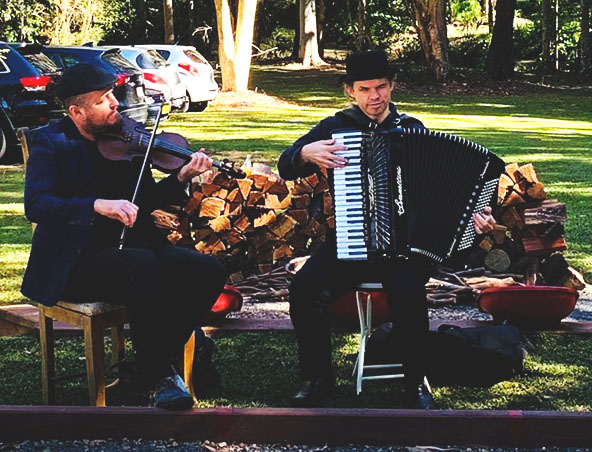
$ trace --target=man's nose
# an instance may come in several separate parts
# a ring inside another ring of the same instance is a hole
[[[112,92],[109,96],[110,98],[111,105],[113,108],[117,108],[119,104],[118,100],[117,99]]]

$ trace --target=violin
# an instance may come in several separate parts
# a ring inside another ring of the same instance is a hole
[[[137,157],[145,157],[152,133],[146,129],[139,123],[129,118],[123,117],[121,132],[111,132],[100,135],[97,140],[98,149],[105,158],[112,160],[131,160]],[[150,155],[153,166],[165,173],[171,173],[176,171],[189,161],[194,152],[190,150],[189,142],[181,135],[176,133],[161,132],[155,135]],[[231,177],[239,179],[245,178],[246,174],[241,170],[234,167],[234,163],[225,158],[221,161],[212,160],[212,166]]]

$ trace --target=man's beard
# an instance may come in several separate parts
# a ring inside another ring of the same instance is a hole
[[[111,124],[97,124],[90,120],[87,120],[84,128],[88,133],[94,137],[99,137],[103,135],[120,135],[123,127],[123,119],[121,115],[117,112],[118,119],[115,123]]]

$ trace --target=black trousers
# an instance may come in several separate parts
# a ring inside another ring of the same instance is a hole
[[[427,335],[429,327],[425,285],[429,278],[431,268],[428,263],[422,260],[391,261],[378,263],[337,261],[334,239],[329,239],[326,243],[320,246],[295,276],[290,287],[290,314],[297,338],[301,378],[307,380],[330,374],[332,370],[330,330],[327,311],[329,305],[343,295],[353,290],[361,282],[381,282],[387,294],[387,301],[393,327],[388,346],[396,347],[402,353],[406,384],[415,384],[421,381],[425,374],[425,354]]]
[[[81,255],[76,264],[64,298],[79,302],[100,300],[108,303],[125,305],[129,317],[132,340],[136,354],[136,362],[140,369],[156,379],[171,374],[171,361],[180,357],[185,343],[199,324],[201,319],[210,309],[223,289],[225,281],[225,270],[217,259],[191,249],[176,247],[165,240],[155,244],[121,249],[114,247],[90,249]]]

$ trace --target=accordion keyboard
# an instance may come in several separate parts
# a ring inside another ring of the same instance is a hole
[[[363,135],[360,131],[351,130],[334,133],[333,137],[338,144],[343,144],[349,148],[344,151],[338,151],[336,154],[349,160],[343,168],[334,168],[334,183],[335,225],[337,241],[337,257],[341,260],[368,260],[368,249],[365,236],[365,218],[364,213],[365,205],[363,187],[363,177],[361,158]]]

